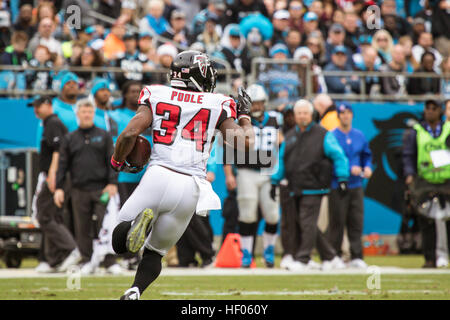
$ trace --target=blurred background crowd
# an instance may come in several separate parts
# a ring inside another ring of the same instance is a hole
[[[177,0],[82,0],[34,1],[1,1],[0,22],[0,62],[2,66],[37,67],[42,68],[20,72],[1,71],[0,89],[59,90],[62,73],[57,71],[73,67],[78,76],[81,93],[88,93],[95,77],[108,79],[112,90],[120,90],[126,80],[135,80],[147,84],[167,82],[165,72],[156,72],[168,67],[177,52],[190,48],[208,53],[216,62],[216,67],[227,70],[236,79],[256,81],[267,88],[270,100],[277,104],[292,101],[308,93],[386,95],[392,99],[410,94],[418,95],[433,94],[449,95],[450,3],[445,0],[391,0],[377,1],[367,0],[195,0],[191,1]],[[325,75],[334,71],[371,71],[379,73],[394,72],[403,74],[387,76]],[[437,77],[417,78],[403,76],[420,72],[434,73]],[[275,59],[267,63],[259,62],[261,58]],[[290,65],[276,62],[291,59]],[[297,64],[310,65],[301,69]],[[306,79],[307,72],[311,81]]]

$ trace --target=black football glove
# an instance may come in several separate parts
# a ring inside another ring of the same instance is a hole
[[[272,184],[271,187],[270,194],[270,198],[274,201],[276,201],[276,191],[278,186],[274,184]]]
[[[133,173],[137,173],[143,170],[144,166],[134,166],[130,165],[126,160],[121,167],[116,167],[111,164],[111,167],[117,172]]]
[[[338,183],[338,190],[341,196],[345,196],[347,194],[348,190],[348,185],[347,181],[342,181]]]
[[[240,116],[249,116],[250,118],[250,111],[252,103],[251,99],[243,87],[239,87],[238,89],[237,108],[237,114],[238,120]]]

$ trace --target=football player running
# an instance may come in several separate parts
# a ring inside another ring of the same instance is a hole
[[[137,252],[144,246],[142,259],[138,267],[133,284],[122,296],[120,300],[138,300],[144,291],[161,273],[161,259],[167,252],[181,237],[194,214],[205,214],[209,210],[220,209],[220,200],[206,180],[206,166],[216,128],[220,131],[225,141],[242,150],[248,150],[253,146],[254,134],[250,119],[251,100],[244,90],[240,88],[237,101],[225,95],[212,93],[215,87],[217,73],[211,64],[207,55],[197,51],[184,51],[177,55],[170,68],[170,86],[154,85],[147,86],[141,91],[138,111],[118,138],[110,164],[118,171],[139,172],[143,167],[132,167],[125,160],[133,148],[137,137],[150,126],[152,130],[153,146],[148,168],[136,189],[123,206],[119,213],[119,222],[114,231],[112,237],[113,248],[116,253]],[[237,117],[239,125],[235,122]]]

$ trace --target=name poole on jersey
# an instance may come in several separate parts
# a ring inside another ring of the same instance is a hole
[[[188,102],[192,103],[201,104],[203,103],[203,95],[199,95],[186,93],[175,91],[173,91],[171,96],[171,100],[174,100],[175,96],[176,97],[178,98],[176,100],[180,102]],[[193,100],[196,99],[196,101]]]

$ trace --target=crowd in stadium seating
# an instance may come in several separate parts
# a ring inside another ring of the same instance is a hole
[[[344,93],[382,93],[392,95],[439,93],[449,96],[450,92],[448,76],[444,79],[432,78],[380,77],[376,76],[364,77],[365,89],[361,88],[361,82],[357,76],[322,76],[321,71],[424,72],[448,74],[450,6],[446,0],[407,1],[387,0],[382,1],[362,0],[224,0],[168,1],[112,0],[42,1],[18,0],[9,2],[3,0],[0,15],[0,60],[2,65],[48,67],[45,71],[27,71],[22,73],[2,71],[0,78],[0,89],[17,89],[56,90],[59,86],[57,72],[50,70],[55,67],[94,67],[109,66],[122,68],[126,73],[104,72],[95,75],[109,79],[113,88],[119,89],[126,80],[136,80],[145,83],[165,83],[165,76],[151,71],[157,69],[167,67],[178,51],[189,47],[206,52],[213,57],[225,60],[236,70],[248,75],[251,71],[253,58],[293,59],[304,62],[311,62],[314,76],[313,92]],[[292,101],[304,94],[305,79],[295,67],[271,64],[269,68],[260,67],[259,82],[265,85],[272,100]],[[82,88],[88,91],[92,85],[91,72],[78,71]],[[73,25],[74,18],[68,8],[68,4],[76,4],[82,11],[79,25]],[[112,23],[88,15],[92,9],[110,19]],[[285,75],[284,82],[279,81],[281,72]]]

